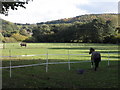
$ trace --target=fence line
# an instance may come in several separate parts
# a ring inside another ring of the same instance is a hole
[[[8,56],[0,56],[1,57],[25,57],[34,56],[38,56],[49,55],[49,56],[56,55],[69,55],[67,54],[34,54],[32,55],[20,55]],[[90,55],[88,54],[68,54],[71,55]]]
[[[49,63],[42,63],[36,64],[24,65],[11,66],[11,68],[17,68],[24,67],[36,66],[49,64],[64,64],[69,63],[67,62],[51,62]],[[76,62],[68,62],[70,63],[75,63],[88,62],[92,62],[90,61],[74,61]],[[3,69],[10,68],[9,66],[5,67],[0,67],[0,69]]]
[[[9,50],[9,56],[0,56],[1,57],[10,57],[8,58],[15,57],[24,57],[37,56],[41,56],[46,55],[46,63],[41,63],[35,64],[25,65],[11,66],[12,63],[10,59],[10,66],[4,67],[0,67],[0,69],[2,69],[9,68],[10,70],[10,77],[11,79],[12,68],[16,68],[25,67],[35,66],[42,65],[46,65],[46,72],[48,72],[48,65],[50,64],[64,64],[68,63],[68,67],[69,71],[71,67],[70,64],[72,63],[76,63],[87,62],[91,62],[91,60],[87,61],[78,61],[72,62],[70,61],[70,57],[68,56],[73,55],[90,55],[88,54],[70,54],[68,49],[68,54],[48,54],[48,49],[46,54],[40,54],[26,55],[17,55],[11,56],[11,50]],[[47,57],[51,55],[67,55],[68,57],[68,62],[52,62],[50,63],[48,60],[50,59]],[[110,54],[114,54],[112,53],[107,52],[109,53],[105,53],[103,54],[108,54],[108,61],[107,59],[108,63],[108,67],[110,64],[109,60],[110,62],[109,55]],[[102,58],[102,60],[103,60],[103,59]]]
[[[26,57],[33,56],[37,56],[50,55],[48,56],[57,55],[69,55],[67,54],[34,54],[32,55],[20,55],[8,56],[0,56],[1,57]],[[68,54],[71,55],[90,55],[88,54]],[[118,53],[101,53],[104,54],[120,54]]]

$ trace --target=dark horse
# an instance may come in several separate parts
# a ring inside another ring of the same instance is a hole
[[[28,45],[25,43],[20,43],[21,47],[24,46],[26,47]]]

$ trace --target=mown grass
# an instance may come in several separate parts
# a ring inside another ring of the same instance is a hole
[[[118,88],[118,70],[119,58],[118,53],[119,53],[118,49],[118,45],[112,44],[98,44],[74,43],[29,43],[27,44],[27,48],[23,47],[20,47],[18,43],[6,43],[5,48],[6,49],[2,49],[2,54],[3,56],[24,55],[43,54],[68,54],[68,50],[70,55],[71,54],[86,54],[88,55],[83,55],[69,56],[71,62],[72,61],[90,60],[90,55],[88,54],[90,46],[94,48],[101,53],[102,57],[102,62],[100,63],[100,67],[97,72],[96,72],[90,68],[90,62],[85,62],[73,64],[69,64],[71,65],[71,69],[69,72],[68,68],[68,64],[48,65],[48,70],[47,74],[45,69],[46,65],[40,66],[36,66],[20,68],[16,68],[12,69],[12,76],[10,79],[10,70],[8,69],[4,69],[2,70],[3,76],[2,74],[3,80],[3,88],[76,88]],[[45,56],[22,57],[18,57],[14,58],[12,57],[2,58],[2,64],[4,67],[10,65],[10,61],[11,59],[12,66],[20,65],[33,64],[41,63],[45,63],[46,61],[47,56],[43,55]],[[48,56],[48,61],[51,62],[61,62],[68,61],[68,55],[62,55],[64,56],[56,55],[55,56],[51,55],[53,56]],[[85,70],[84,74],[78,74],[76,70],[83,69]],[[108,62],[103,60],[107,60],[110,59],[110,66],[106,66]],[[107,54],[107,53],[111,53],[112,54]]]

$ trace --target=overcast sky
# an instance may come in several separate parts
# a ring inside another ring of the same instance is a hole
[[[10,10],[8,16],[0,15],[0,17],[6,20],[16,23],[32,23],[43,22],[47,21],[60,19],[65,18],[73,17],[86,14],[94,14],[111,13],[117,13],[118,11],[118,1],[120,0],[33,0],[33,2],[29,2],[29,4],[25,5],[26,7],[26,9],[20,7],[18,10]]]

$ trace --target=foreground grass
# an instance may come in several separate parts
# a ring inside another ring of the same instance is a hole
[[[16,68],[12,69],[12,76],[10,79],[9,73],[9,69],[3,69],[3,88],[118,88],[118,63],[120,63],[120,62],[114,61],[111,62],[109,67],[108,65],[107,67],[107,63],[108,62],[104,61],[100,63],[100,68],[96,72],[90,68],[90,63],[83,63],[75,64],[71,64],[71,69],[69,72],[68,68],[68,64],[50,65],[49,64],[48,72],[45,71],[45,66],[36,66],[32,67]],[[79,70],[79,69],[83,69],[86,71],[82,74],[78,74],[77,70]]]
[[[3,56],[16,55],[24,55],[43,54],[47,54],[45,53],[54,54],[68,54],[68,50],[70,55],[71,54],[86,54],[88,55],[83,55],[69,56],[70,61],[90,60],[90,55],[88,54],[90,46],[94,48],[101,53],[102,57],[102,60],[110,60],[110,66],[107,66],[107,61],[103,61],[101,62],[99,70],[97,72],[93,71],[90,67],[90,63],[88,62],[75,64],[71,64],[71,69],[69,72],[68,68],[68,64],[49,65],[48,68],[48,72],[46,73],[45,69],[46,65],[40,66],[28,67],[20,68],[16,68],[12,69],[12,77],[10,78],[9,74],[9,69],[3,69],[2,75],[3,79],[3,88],[118,88],[118,63],[120,63],[118,53],[119,55],[118,46],[119,45],[111,44],[98,44],[74,43],[28,43],[28,44],[27,48],[23,47],[20,47],[18,43],[6,43],[5,48],[6,49],[2,49],[2,54]],[[45,63],[46,61],[47,56],[35,56],[33,57],[9,57],[2,58],[2,66],[5,67],[10,65],[10,60],[12,65],[13,66],[19,65],[34,64],[41,63]],[[61,62],[68,61],[68,56],[59,56],[53,55],[55,56],[48,56],[49,62]],[[83,69],[85,70],[84,74],[78,74],[76,70]],[[112,54],[107,54],[107,53],[111,53]]]

